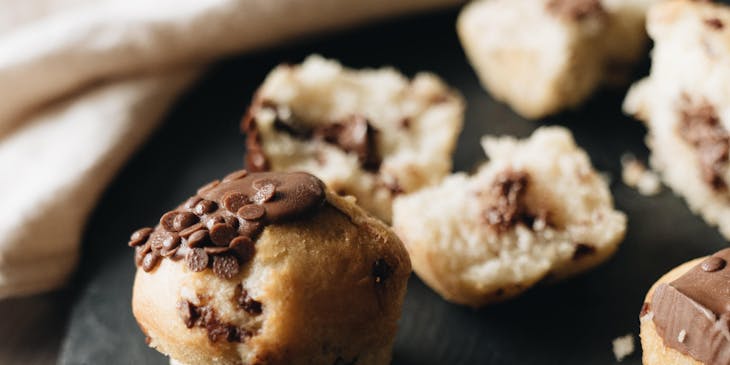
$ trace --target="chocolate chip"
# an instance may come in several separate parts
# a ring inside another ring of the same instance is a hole
[[[254,244],[252,240],[248,237],[240,236],[235,238],[231,241],[229,246],[238,256],[242,263],[246,263],[253,257],[254,253]]]
[[[726,266],[726,262],[724,259],[717,257],[709,257],[702,262],[701,267],[703,271],[708,272],[713,272],[721,270]]]
[[[239,308],[243,310],[252,315],[260,315],[262,312],[262,304],[248,296],[248,291],[243,288],[242,284],[238,284],[235,289],[234,294],[234,299],[238,305]]]
[[[220,181],[219,180],[216,180],[212,181],[197,190],[198,195],[202,195],[218,186],[220,183]]]
[[[198,247],[204,245],[208,242],[209,238],[209,234],[207,230],[203,229],[195,232],[190,235],[187,240],[187,245],[192,248],[193,247]]]
[[[708,26],[716,30],[722,30],[724,27],[724,23],[718,18],[709,18],[704,20],[704,23]]]
[[[244,169],[245,170],[239,170],[229,174],[228,175],[224,177],[222,181],[225,182],[236,180],[243,178],[248,175],[248,171]]]
[[[237,217],[233,216],[225,216],[224,219],[224,223],[234,228],[234,229],[238,229],[240,224],[239,220]]]
[[[160,220],[160,224],[162,227],[164,229],[171,232],[175,231],[174,224],[175,217],[177,216],[178,212],[174,211],[169,211],[162,216]]]
[[[222,204],[229,212],[236,213],[238,209],[248,203],[249,201],[247,196],[241,193],[237,192],[228,192],[222,199]]]
[[[504,232],[508,230],[518,223],[523,222],[525,217],[525,208],[522,202],[522,198],[526,190],[529,181],[527,173],[523,171],[515,171],[507,169],[496,176],[489,189],[486,193],[486,200],[490,204],[485,210],[483,214],[485,220],[487,224],[497,230],[497,232]]]
[[[192,248],[185,257],[187,266],[191,271],[197,272],[201,272],[207,268],[209,262],[209,258],[203,249],[199,248]]]
[[[231,226],[227,224],[222,223],[218,223],[213,226],[210,230],[210,237],[213,242],[217,245],[222,246],[228,246],[230,242],[236,235],[236,229]]]
[[[239,263],[235,257],[230,255],[221,255],[213,257],[213,272],[218,276],[225,279],[230,279],[239,273],[240,269]]]
[[[196,307],[190,302],[185,300],[177,301],[177,308],[178,314],[185,324],[187,328],[192,328],[199,317],[199,314]]]
[[[596,252],[596,248],[587,244],[579,243],[577,245],[576,243],[574,254],[573,252],[572,260],[576,261],[583,258],[584,257],[594,254]]]
[[[230,247],[210,246],[206,246],[208,247],[203,247],[204,250],[207,254],[212,255],[216,255],[220,254],[225,253],[231,250],[231,248]]]
[[[276,186],[273,184],[266,184],[259,188],[254,195],[252,199],[256,204],[262,204],[270,200],[275,196],[276,190]]]
[[[225,219],[220,215],[215,215],[210,217],[209,217],[207,221],[206,220],[206,225],[209,230],[215,225],[221,223],[226,223]]]
[[[164,248],[161,250],[159,252],[161,256],[166,258],[175,256],[180,247],[181,246],[179,246],[169,249]]]
[[[383,259],[377,259],[373,264],[372,271],[372,275],[374,278],[376,284],[382,284],[391,276],[393,272],[393,268]]]
[[[401,119],[399,123],[400,128],[405,129],[410,129],[411,125],[411,118],[407,117],[405,117]]]
[[[190,226],[179,232],[179,235],[184,238],[187,238],[195,232],[204,229],[205,227],[202,222],[199,222],[195,224],[191,226]]]
[[[240,235],[253,238],[263,229],[263,224],[259,221],[252,221],[244,220],[238,230]]]
[[[188,209],[192,209],[196,204],[202,200],[203,199],[197,196],[193,196],[187,200],[186,201],[183,206]]]
[[[243,206],[237,211],[237,215],[242,218],[248,220],[257,220],[263,217],[265,213],[265,209],[263,206],[255,204],[249,204]]]
[[[173,229],[176,231],[180,231],[200,221],[195,214],[188,212],[180,212],[173,218]]]
[[[142,264],[142,267],[145,272],[148,272],[152,270],[156,266],[160,259],[160,257],[157,253],[153,252],[148,252],[144,257]]]
[[[162,249],[165,240],[171,232],[161,231],[156,231],[151,235],[148,241],[150,243],[152,251],[153,250],[158,250]]]
[[[168,233],[165,237],[162,242],[162,248],[169,250],[174,248],[178,246],[180,244],[181,240],[179,235],[175,233]]]
[[[130,240],[128,244],[131,247],[135,247],[144,244],[147,240],[152,232],[152,228],[146,227],[148,228],[142,228],[136,231],[131,235]]]
[[[146,255],[148,253],[152,250],[150,241],[148,242],[143,245],[136,246],[135,249],[135,264],[138,266],[142,266],[144,258]]]
[[[217,205],[215,202],[207,200],[202,200],[196,204],[193,209],[193,212],[199,216],[210,213],[216,210],[217,209]]]

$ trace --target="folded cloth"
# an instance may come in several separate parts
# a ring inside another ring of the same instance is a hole
[[[4,192],[0,211],[0,298],[35,293],[56,288],[66,281],[78,258],[78,248],[86,219],[101,192],[130,155],[153,130],[170,104],[200,71],[205,63],[227,54],[271,46],[296,37],[351,26],[380,18],[456,4],[460,0],[129,0],[4,0],[0,14],[0,144],[0,191]]]

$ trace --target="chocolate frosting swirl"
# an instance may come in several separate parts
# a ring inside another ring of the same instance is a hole
[[[728,328],[730,317],[730,267],[726,264],[730,257],[730,249],[725,249],[708,258],[671,283],[659,285],[654,292],[650,306],[657,331],[664,341],[665,345],[708,365],[720,365],[730,364],[730,332]]]

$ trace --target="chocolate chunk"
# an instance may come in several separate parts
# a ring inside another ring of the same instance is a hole
[[[201,222],[199,222],[195,224],[191,226],[190,226],[179,232],[179,236],[185,238],[187,238],[195,232],[201,230],[205,229],[205,225]]]
[[[213,257],[213,272],[218,276],[225,279],[231,279],[240,272],[240,268],[239,264],[237,260],[234,256],[228,255],[219,255]]]
[[[195,232],[190,235],[187,240],[186,244],[192,248],[202,246],[209,242],[209,234],[207,230],[203,229]]]
[[[214,202],[207,200],[202,200],[196,204],[193,209],[193,212],[199,216],[207,214],[212,212],[216,210],[218,205]]]
[[[145,272],[148,272],[155,268],[160,259],[160,255],[153,251],[152,252],[148,252],[144,257],[142,263],[142,267]]]
[[[713,272],[721,270],[726,266],[726,262],[723,258],[713,256],[708,258],[702,262],[701,267],[703,271],[708,272]]]
[[[587,244],[579,243],[577,245],[576,243],[574,254],[573,252],[572,260],[575,261],[582,259],[584,257],[589,256],[595,253],[596,252],[596,248]]]
[[[235,289],[234,295],[234,299],[238,305],[239,308],[254,316],[262,314],[262,303],[253,299],[249,296],[247,291],[243,288],[242,284],[238,284]]]
[[[650,303],[646,302],[644,302],[641,309],[639,318],[641,318],[648,314],[650,312],[651,308],[651,307]]]
[[[724,179],[724,175],[730,155],[730,136],[718,117],[715,108],[705,101],[700,103],[692,103],[688,96],[683,95],[680,113],[680,122],[678,128],[678,132],[681,138],[693,146],[697,153],[703,179],[716,191],[723,191],[727,189],[727,185]]]
[[[253,241],[249,237],[243,236],[239,236],[232,240],[229,246],[232,251],[236,253],[242,264],[244,264],[250,260],[253,256],[255,250]]]
[[[252,199],[256,204],[262,204],[269,201],[275,196],[276,188],[275,184],[266,184],[259,188],[254,195]]]
[[[131,235],[130,240],[128,244],[131,247],[135,247],[144,244],[148,239],[153,230],[147,227],[148,228],[142,228],[136,231]]]
[[[383,259],[377,259],[373,264],[372,271],[372,275],[374,278],[376,284],[381,285],[391,276],[394,271],[392,267]]]
[[[558,17],[570,20],[580,21],[592,17],[601,17],[605,15],[605,11],[600,0],[551,0],[547,2],[546,7],[549,12]]]
[[[169,250],[174,248],[178,246],[180,244],[181,240],[179,235],[175,233],[167,233],[162,243],[162,248]]]
[[[243,178],[244,177],[248,174],[248,171],[244,169],[245,170],[239,170],[229,174],[223,178],[222,182],[226,182]]]
[[[653,294],[650,303],[653,313],[653,320],[658,333],[662,338],[665,345],[693,358],[703,364],[730,364],[730,336],[727,331],[730,318],[730,298],[727,294],[730,290],[730,270],[726,265],[716,270],[705,270],[706,263],[710,263],[711,269],[715,269],[714,260],[705,260],[672,282],[659,284]],[[730,249],[725,249],[716,253],[712,257],[726,262],[730,257]]]
[[[182,300],[177,302],[177,308],[178,314],[185,324],[187,328],[192,328],[195,324],[199,317],[199,314],[196,307],[193,304],[186,300]]]
[[[339,123],[335,123],[318,128],[314,132],[314,136],[337,146],[345,152],[356,154],[359,161],[365,170],[372,171],[378,171],[381,161],[378,155],[376,140],[378,132],[363,115],[353,115]]]
[[[230,242],[236,235],[236,229],[229,225],[224,223],[218,223],[213,226],[210,230],[210,235],[211,241],[217,245],[222,246],[228,246]]]
[[[525,216],[524,208],[521,201],[527,187],[528,181],[528,177],[527,173],[520,171],[506,170],[497,176],[486,194],[487,200],[490,204],[484,212],[484,217],[487,223],[499,232],[503,232],[509,229],[517,223],[522,221]]]
[[[182,205],[186,208],[189,209],[195,208],[194,207],[195,205],[202,200],[199,196],[194,196],[190,198]]]
[[[265,215],[265,209],[263,206],[255,204],[249,204],[243,206],[237,211],[237,215],[242,218],[248,220],[257,220],[261,218]]]
[[[198,195],[201,195],[211,190],[216,187],[220,184],[220,181],[219,180],[216,180],[212,181],[197,190]]]
[[[711,28],[715,30],[722,30],[724,27],[724,23],[718,18],[709,18],[704,20],[704,23]]]
[[[224,195],[222,199],[222,203],[226,210],[230,212],[235,213],[243,206],[249,203],[249,197],[239,192],[230,192]]]
[[[200,272],[204,270],[208,267],[209,260],[208,256],[202,248],[192,248],[188,253],[185,258],[187,266],[190,270],[196,272]]]

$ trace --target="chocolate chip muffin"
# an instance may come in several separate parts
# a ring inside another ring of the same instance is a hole
[[[647,37],[644,28],[645,12],[649,5],[659,0],[482,0],[472,2],[464,8],[458,19],[457,28],[463,48],[484,86],[495,98],[508,104],[518,113],[527,118],[539,118],[580,105],[603,83],[625,82],[633,66],[646,52]]]
[[[135,249],[138,268],[133,291],[133,313],[152,347],[182,364],[388,364],[407,282],[411,269],[406,250],[393,232],[380,221],[371,217],[351,201],[329,191],[319,179],[307,173],[250,173],[240,170],[200,188],[198,193],[172,211],[164,214],[156,227],[140,229],[132,234],[129,244]]]
[[[475,307],[514,297],[542,280],[558,280],[586,270],[606,260],[615,252],[625,233],[626,219],[624,214],[614,209],[611,195],[607,185],[593,169],[586,153],[576,146],[569,131],[559,127],[539,128],[529,139],[520,141],[510,137],[482,139],[484,147],[491,160],[483,165],[474,176],[459,172],[447,178],[439,185],[397,198],[394,204],[394,229],[406,245],[416,272],[424,281],[447,300]]]
[[[652,7],[648,15],[648,30],[654,40],[653,61],[651,75],[632,86],[624,103],[624,110],[645,122],[648,129],[647,145],[651,151],[651,166],[661,174],[663,181],[679,195],[685,198],[690,208],[712,225],[717,225],[724,236],[730,239],[730,204],[728,186],[730,179],[730,94],[727,86],[730,82],[730,6],[708,2],[683,0],[666,2]]]
[[[356,197],[359,205],[384,221],[390,222],[392,200],[395,196],[437,183],[451,171],[451,155],[462,124],[464,105],[462,98],[433,74],[419,73],[410,81],[392,68],[357,70],[343,68],[338,62],[311,55],[300,65],[282,65],[273,70],[255,95],[252,105],[241,125],[247,136],[247,166],[250,171],[307,171],[319,177],[336,193]]]
[[[647,295],[640,314],[641,330],[641,338],[644,365],[722,365],[730,363],[730,334],[728,330],[728,320],[730,316],[730,298],[727,294],[730,290],[730,268],[727,264],[730,259],[730,249],[724,249],[709,257],[693,260],[673,269],[654,284]]]

